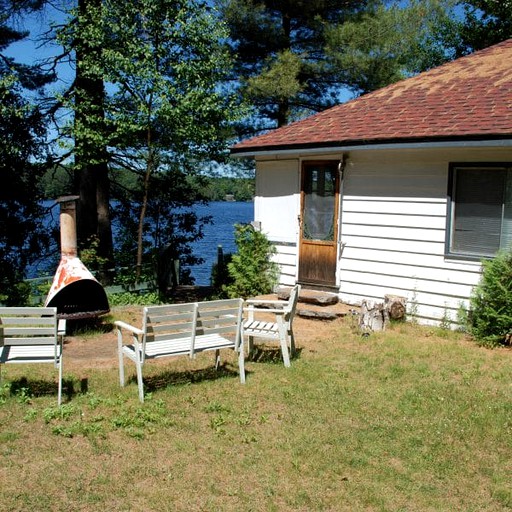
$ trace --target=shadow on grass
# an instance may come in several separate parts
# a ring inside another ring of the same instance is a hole
[[[28,399],[32,397],[37,397],[54,395],[57,400],[58,393],[58,383],[53,381],[37,379],[27,379],[25,376],[10,382],[9,390],[11,395]],[[87,392],[88,383],[86,378],[79,381],[80,391],[75,390],[75,384],[76,382],[71,379],[63,379],[62,386],[62,394],[69,399],[80,392],[81,393]]]
[[[92,334],[106,334],[113,331],[114,327],[113,320],[108,316],[106,317],[97,317],[81,319],[67,320],[66,325],[66,336],[72,336]]]
[[[248,360],[252,362],[266,363],[279,364],[283,364],[283,361],[281,351],[279,347],[272,347],[264,345],[255,345],[251,351]],[[293,358],[290,360],[294,360],[299,358],[302,350],[301,348],[296,348]]]
[[[228,367],[227,363],[223,363],[216,369],[213,367],[196,370],[180,371],[163,371],[158,374],[143,377],[144,382],[145,392],[151,392],[173,386],[186,385],[199,382],[211,381],[224,378],[234,378],[239,379],[239,375],[238,371]],[[134,375],[127,379],[128,383],[137,383],[136,375]],[[246,369],[246,375],[248,374]]]

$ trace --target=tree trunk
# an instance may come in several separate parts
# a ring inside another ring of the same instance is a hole
[[[287,125],[289,121],[290,109],[290,103],[288,98],[284,98],[278,101],[277,122],[277,128]],[[281,49],[282,51],[287,50],[291,50],[291,18],[288,12],[282,12],[282,27],[284,35],[284,43]]]
[[[103,262],[100,268],[99,280],[105,285],[111,284],[114,276],[112,270],[114,267],[112,230],[110,214],[110,182],[108,172],[108,167],[105,161],[104,168],[98,170],[98,177],[96,193],[97,209],[97,233],[99,242],[98,249],[98,255]]]
[[[108,172],[108,157],[106,147],[106,142],[90,141],[90,134],[104,133],[104,105],[105,91],[102,76],[91,76],[90,64],[102,49],[90,45],[88,41],[80,40],[80,28],[78,28],[78,37],[79,41],[76,45],[76,74],[74,86],[75,92],[75,163],[79,196],[77,218],[77,231],[79,246],[88,246],[93,238],[98,238],[98,247],[97,256],[102,262],[99,279],[104,283],[111,282],[106,270],[113,267],[113,246],[109,204],[109,192],[110,184]],[[79,0],[79,12],[82,20],[89,21],[88,10],[101,8],[101,0]]]
[[[386,295],[385,297],[384,306],[386,309],[390,318],[394,320],[400,320],[405,319],[406,311],[406,299],[407,298],[393,295]]]
[[[385,329],[389,319],[387,311],[383,303],[375,303],[371,301],[363,300],[361,304],[360,317],[359,325],[364,334],[369,334],[370,332],[386,330]]]

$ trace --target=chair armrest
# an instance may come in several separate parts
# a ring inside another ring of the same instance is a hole
[[[258,309],[250,308],[244,308],[243,311],[246,312],[272,313],[279,315],[283,315],[287,313],[288,312],[282,309],[262,308]]]
[[[131,325],[121,321],[115,321],[114,323],[118,329],[124,329],[129,331],[137,335],[143,336],[144,332],[140,329]]]
[[[260,305],[261,306],[265,305],[278,306],[284,306],[288,305],[288,301],[278,300],[272,300],[254,299],[250,299],[245,301],[246,306],[247,305],[252,305],[256,306]],[[267,309],[265,308],[260,308],[263,309]]]
[[[59,319],[58,321],[57,334],[60,336],[64,336],[66,333],[66,320],[64,319]]]

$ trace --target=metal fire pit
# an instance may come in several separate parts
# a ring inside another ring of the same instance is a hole
[[[80,260],[77,255],[76,218],[76,200],[79,196],[66,196],[56,199],[60,206],[61,259],[45,303],[46,307],[56,307],[58,317],[65,319],[80,319],[96,317],[108,313],[110,309],[107,296],[104,289]]]

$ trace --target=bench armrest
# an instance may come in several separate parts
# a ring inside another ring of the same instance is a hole
[[[119,329],[124,329],[129,331],[137,335],[141,336],[145,333],[140,329],[138,328],[126,323],[122,321],[115,321],[114,323],[117,327]]]

